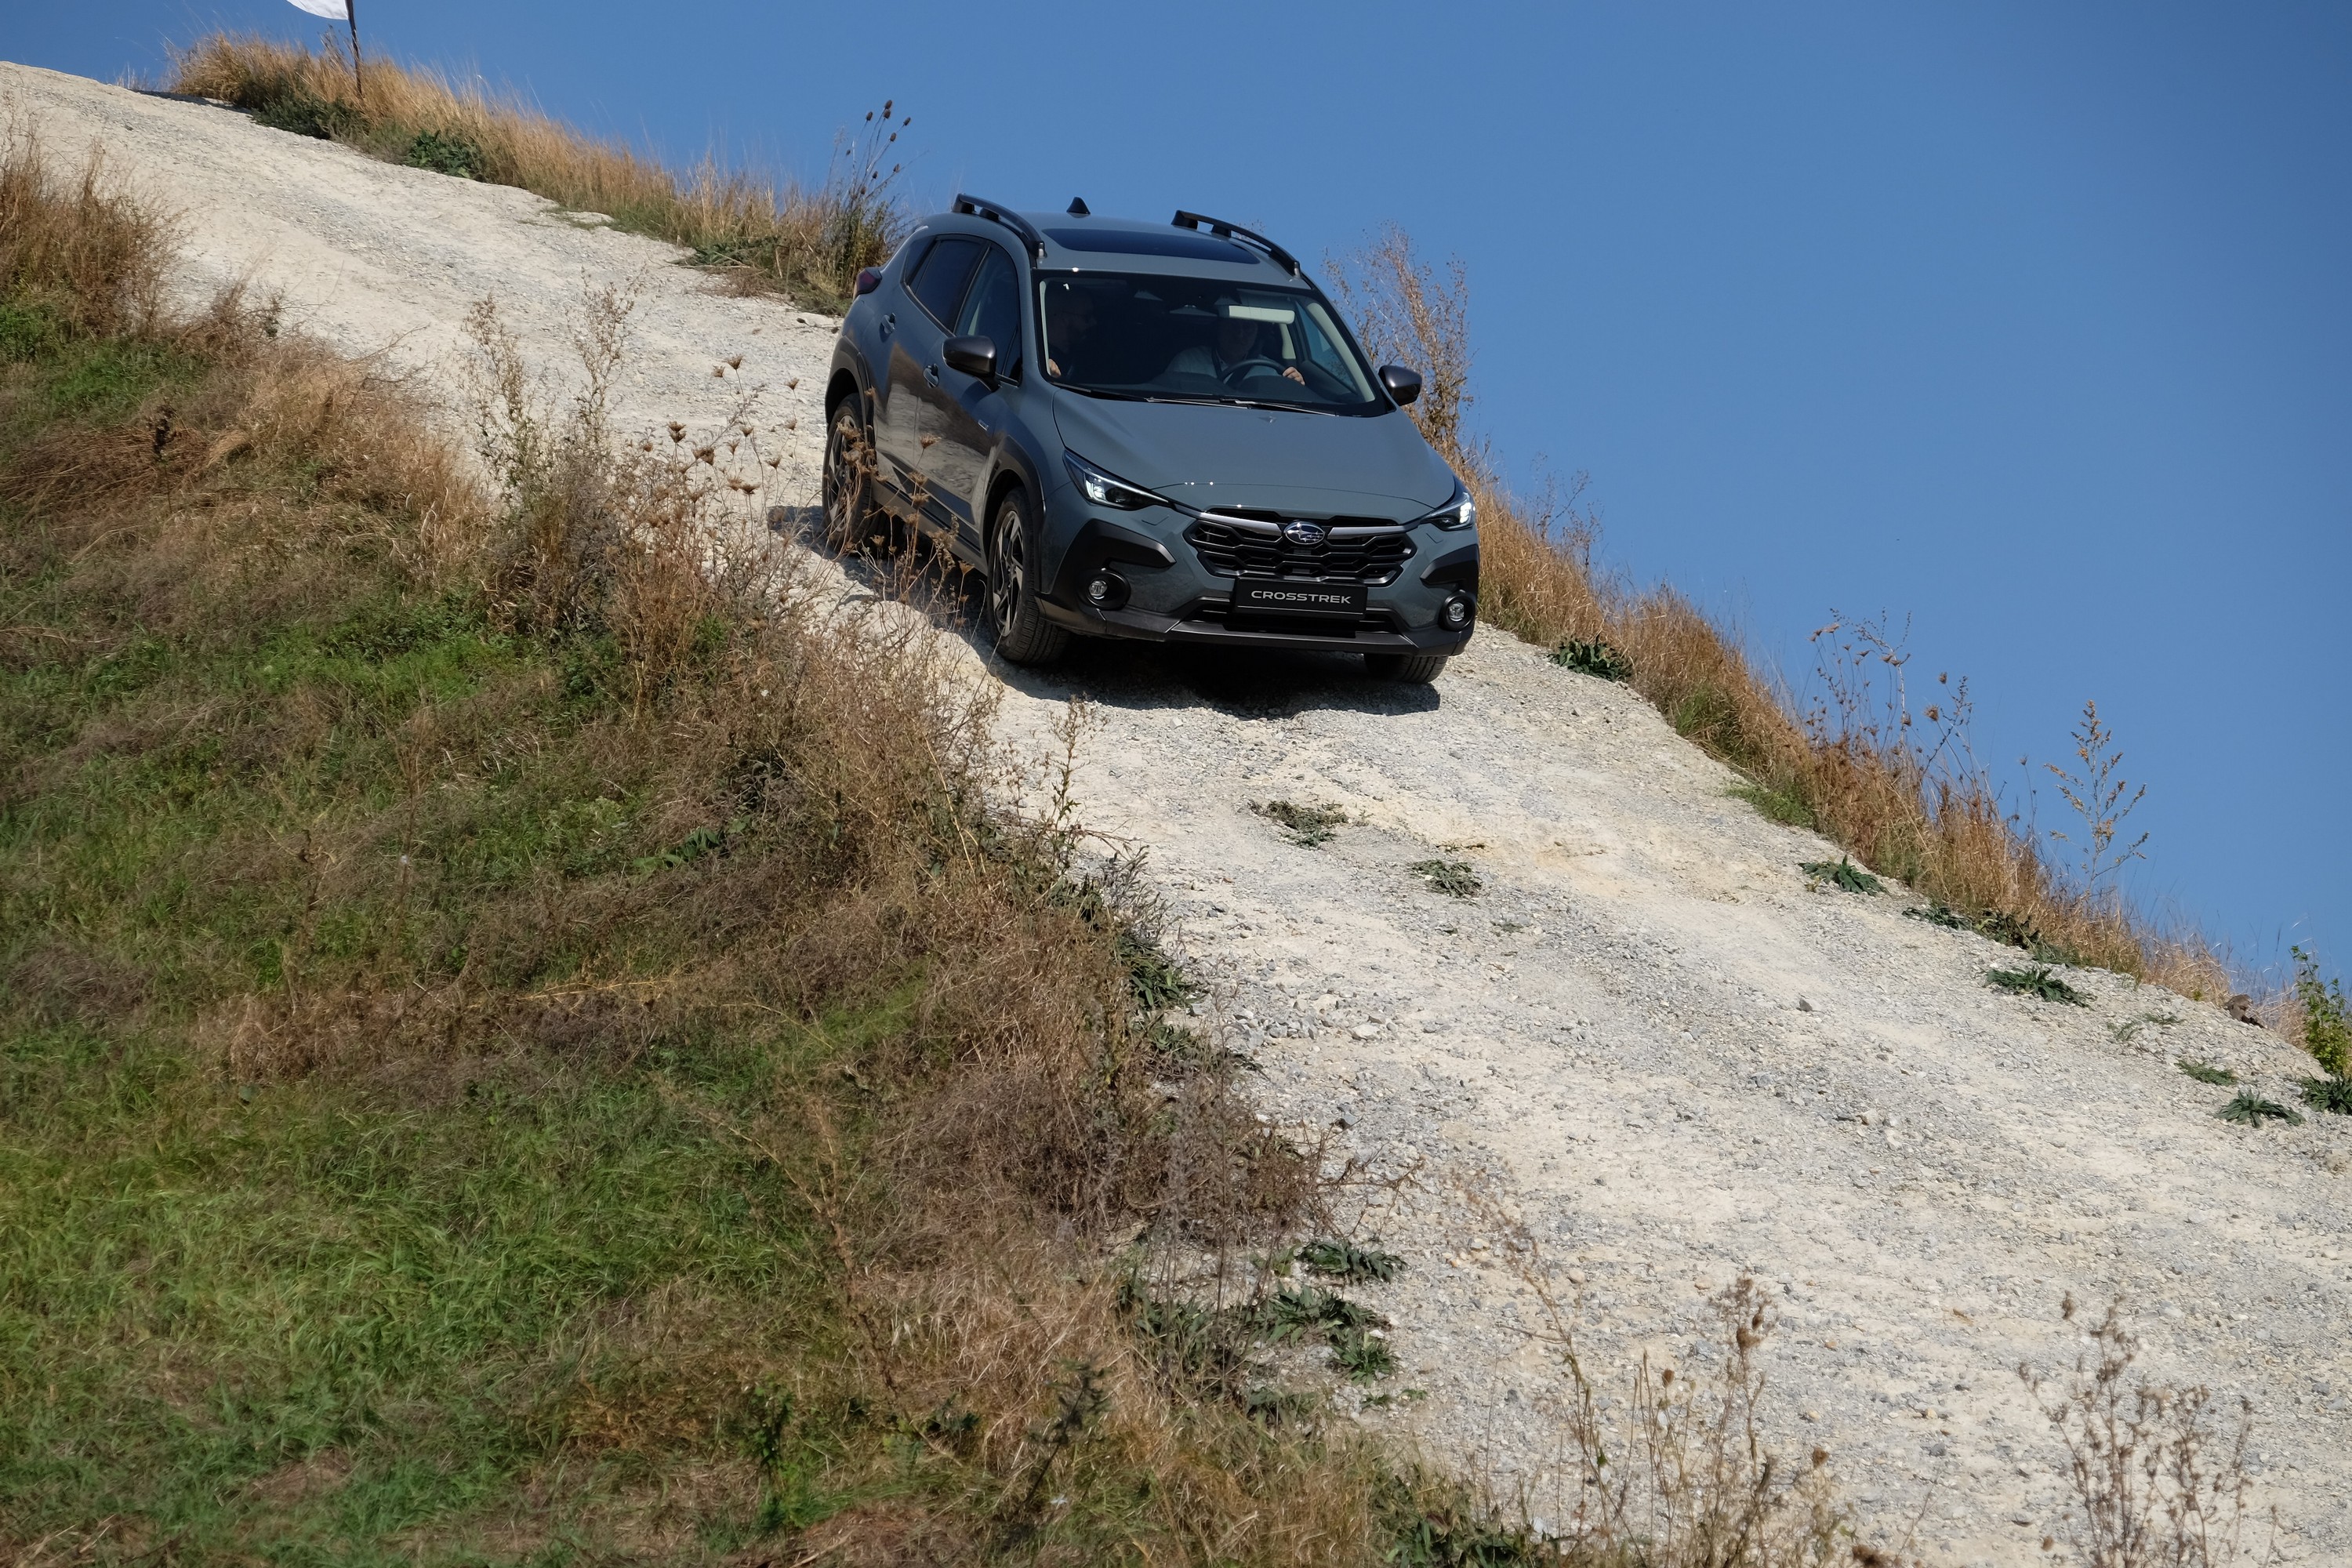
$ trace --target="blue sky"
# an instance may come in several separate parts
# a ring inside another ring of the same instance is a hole
[[[1664,576],[1737,625],[1793,679],[1811,668],[1805,634],[1837,610],[1911,616],[1917,668],[1973,677],[1979,752],[2015,781],[2018,757],[2063,758],[2073,715],[2095,696],[2149,793],[2133,825],[2153,833],[2135,893],[2200,922],[2255,962],[2303,941],[2340,968],[2352,940],[2352,836],[2346,829],[2352,621],[2352,10],[2337,5],[1236,5],[625,6],[604,0],[362,0],[372,42],[524,89],[553,113],[686,159],[709,149],[817,179],[835,135],[887,95],[911,114],[909,194],[937,203],[960,186],[1013,202],[1153,216],[1182,205],[1265,227],[1306,257],[1349,248],[1387,220],[1468,265],[1477,353],[1477,419],[1515,476],[1589,471],[1611,558],[1643,578]],[[8,9],[0,56],[104,78],[161,69],[161,42],[218,24],[308,37],[320,26],[278,0],[117,4]]]

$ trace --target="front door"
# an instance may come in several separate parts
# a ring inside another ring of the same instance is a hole
[[[925,436],[935,437],[929,450],[931,501],[939,521],[956,534],[971,552],[981,550],[983,499],[981,493],[996,437],[1007,416],[1001,390],[942,363],[938,385],[928,388]],[[953,336],[986,336],[995,346],[999,385],[1019,383],[1022,374],[1022,285],[1019,267],[1002,248],[989,244],[953,321]]]

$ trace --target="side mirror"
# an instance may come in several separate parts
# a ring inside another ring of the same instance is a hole
[[[1382,386],[1399,405],[1412,404],[1419,396],[1423,387],[1423,378],[1417,372],[1392,364],[1381,366],[1377,374]]]
[[[944,345],[944,360],[950,367],[994,386],[997,379],[996,349],[992,340],[985,336],[972,335],[948,338]]]
[[[878,269],[869,267],[860,268],[856,277],[854,288],[856,294],[861,297],[871,293],[879,287],[883,276]]]

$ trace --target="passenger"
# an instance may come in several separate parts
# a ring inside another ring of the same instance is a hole
[[[1045,320],[1048,351],[1046,364],[1048,375],[1057,381],[1068,377],[1081,359],[1097,326],[1096,305],[1090,294],[1066,282],[1051,285],[1046,293]]]
[[[1242,364],[1252,360],[1272,360],[1263,350],[1263,322],[1227,313],[1221,318],[1211,345],[1197,345],[1180,352],[1170,363],[1164,374],[1171,376],[1189,374],[1221,379]],[[1306,380],[1297,366],[1283,366],[1280,373],[1285,378],[1303,385]],[[1231,301],[1221,301],[1221,308],[1229,308]]]

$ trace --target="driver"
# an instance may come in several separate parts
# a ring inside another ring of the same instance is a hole
[[[1097,326],[1096,304],[1090,294],[1063,281],[1047,289],[1045,314],[1049,352],[1046,363],[1047,374],[1056,380],[1065,379],[1081,360]]]
[[[1261,350],[1264,323],[1229,313],[1234,301],[1220,300],[1221,318],[1211,343],[1183,349],[1171,361],[1164,374],[1172,375],[1192,374],[1221,378],[1250,360],[1272,360]],[[1303,385],[1306,379],[1296,366],[1283,366],[1279,372],[1285,378]]]

